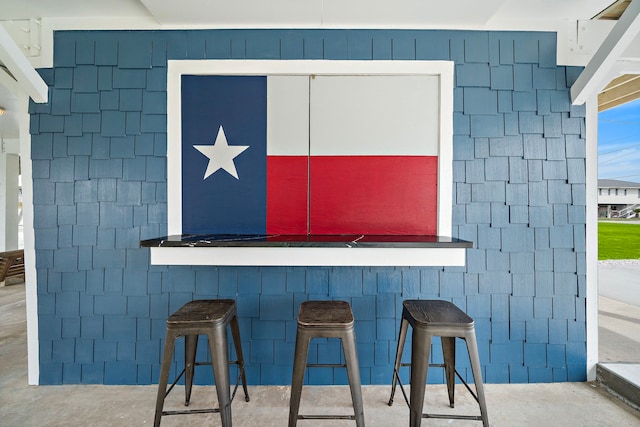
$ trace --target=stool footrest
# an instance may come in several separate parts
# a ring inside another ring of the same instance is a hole
[[[471,389],[467,382],[463,379],[457,370],[454,371],[454,372],[459,379],[476,401],[478,403],[479,403],[479,399],[475,392]]]
[[[306,367],[315,368],[338,367],[345,367],[346,369],[346,364],[324,364],[314,363],[312,364],[306,364]]]
[[[450,419],[471,420],[476,421],[482,421],[482,417],[480,416],[463,415],[443,414],[431,414],[423,413],[422,418],[448,419]]]
[[[354,420],[356,419],[355,415],[299,415],[298,414],[297,419],[304,420],[313,420],[311,419],[324,420],[336,419],[347,420]]]
[[[397,370],[394,370],[394,377],[400,387],[402,393],[405,401],[408,407],[410,407],[410,404],[409,399],[404,389],[404,387],[400,378]],[[388,406],[392,406],[393,402],[393,393],[388,403]],[[412,366],[409,364],[404,364],[404,366]]]
[[[194,414],[217,413],[221,412],[219,408],[212,408],[210,409],[198,409],[184,410],[180,410],[162,411],[162,415],[164,416],[169,415],[177,415]]]
[[[185,373],[186,371],[186,369],[182,369],[182,370],[178,376],[175,379],[166,391],[165,394],[165,398],[166,398],[175,386],[177,383]]]
[[[432,364],[431,363],[427,366],[432,367],[436,367],[445,368],[446,366],[444,363]],[[411,365],[411,363],[404,363],[404,362],[400,364],[400,367],[410,367]]]
[[[455,374],[466,388],[474,399],[479,403],[479,399],[477,395],[471,388],[465,380],[459,373],[457,370],[454,370]],[[406,404],[410,407],[409,399],[404,389],[404,386],[401,381],[398,372],[394,370],[394,375],[404,397]],[[447,367],[443,364],[429,364],[429,367],[439,367],[444,368]],[[399,366],[404,367],[409,367],[412,365],[409,363],[403,363]],[[391,397],[388,403],[388,406],[392,406],[393,401],[393,397]]]
[[[212,366],[212,362],[208,361],[209,362],[196,362],[195,361],[194,366]],[[239,361],[237,360],[233,360],[235,361],[228,361],[228,364],[231,365],[239,365]]]
[[[238,388],[241,381],[241,371],[242,370],[238,369],[238,373],[234,387],[230,397],[231,402],[232,402],[236,394]],[[165,394],[165,399],[185,373],[187,369],[183,369],[173,382],[168,388]],[[195,362],[194,366],[204,366],[208,365],[211,366],[213,362]],[[175,413],[169,414],[165,414],[163,411],[163,415],[175,415],[181,413],[195,413],[193,412],[183,412],[169,411]],[[237,360],[233,361],[229,361],[228,364],[231,365],[240,365],[240,361]],[[214,410],[205,410],[211,412],[220,412],[218,408]],[[248,403],[249,400],[248,395],[245,399]]]

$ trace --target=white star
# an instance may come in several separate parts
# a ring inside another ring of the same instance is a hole
[[[218,170],[223,169],[237,179],[239,179],[235,165],[234,158],[246,150],[250,146],[229,146],[222,125],[220,125],[214,144],[215,145],[194,145],[193,147],[209,158],[208,165],[204,175],[203,180],[207,178]]]

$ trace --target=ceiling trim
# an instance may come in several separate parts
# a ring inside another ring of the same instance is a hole
[[[0,27],[0,60],[6,67],[21,88],[37,103],[45,103],[48,99],[48,86],[33,67],[9,34],[1,24]]]
[[[603,20],[618,20],[624,12],[631,2],[631,0],[617,0],[599,13],[595,15],[592,19]]]
[[[612,71],[615,71],[615,66],[616,62],[633,41],[640,31],[640,1],[632,1],[581,74],[571,88],[572,104],[577,105],[584,104],[587,100],[599,92],[612,78]]]
[[[598,111],[600,112],[634,100],[640,97],[640,75],[629,74],[625,74],[613,80],[598,96]]]

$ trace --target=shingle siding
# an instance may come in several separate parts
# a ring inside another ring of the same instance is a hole
[[[389,383],[403,298],[444,298],[452,301],[475,317],[483,374],[487,382],[584,381],[586,374],[585,298],[585,139],[584,108],[570,106],[569,88],[581,69],[555,65],[555,34],[524,32],[352,30],[208,30],[204,31],[83,31],[54,33],[54,68],[39,71],[50,86],[49,104],[30,104],[40,351],[40,383],[150,384],[157,381],[166,317],[185,302],[195,298],[236,297],[249,382],[253,384],[287,384],[290,380],[297,307],[306,298],[349,300],[355,315],[362,383]],[[455,62],[453,165],[453,236],[474,241],[474,248],[468,250],[466,267],[427,268],[171,267],[149,265],[149,250],[139,248],[139,240],[167,234],[166,60],[215,59],[450,60]],[[309,376],[309,383],[346,383],[344,372],[330,369]],[[329,340],[313,345],[313,357],[339,359],[338,344]],[[464,377],[471,378],[465,362],[460,362]],[[443,382],[443,376],[434,373],[429,382]],[[211,381],[208,375],[196,378],[199,383]]]

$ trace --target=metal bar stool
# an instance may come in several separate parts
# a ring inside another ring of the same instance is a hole
[[[235,301],[230,299],[220,299],[218,300],[196,300],[187,303],[167,319],[167,329],[156,403],[154,425],[159,427],[162,415],[170,415],[220,412],[222,426],[232,427],[231,404],[241,380],[246,401],[249,401]],[[189,405],[193,380],[194,368],[198,365],[212,365],[219,406],[218,408],[169,411],[163,411],[164,400],[183,375],[185,375],[185,406]],[[185,336],[185,367],[167,391],[168,378],[176,339]],[[212,362],[195,362],[198,335],[207,335],[209,343]],[[230,324],[237,358],[237,361],[229,361],[227,329]],[[229,364],[238,364],[238,376],[233,393],[230,393]]]
[[[359,368],[358,363],[354,330],[354,318],[350,305],[343,301],[306,301],[301,303],[298,316],[296,344],[292,380],[289,421],[289,427],[295,427],[298,419],[304,420],[315,419],[336,419],[355,420],[358,427],[364,427],[364,416]],[[298,415],[299,410],[305,371],[305,367],[346,367],[354,411],[354,415]],[[346,364],[307,364],[309,344],[312,338],[341,338]]]
[[[402,318],[392,382],[391,396],[388,405],[392,405],[397,383],[399,383],[405,400],[410,408],[410,427],[420,426],[422,418],[464,419],[482,421],[485,427],[489,425],[473,319],[452,303],[440,300],[404,300]],[[429,366],[436,367],[443,367],[445,371],[450,407],[454,408],[455,375],[458,377],[478,403],[480,408],[481,416],[430,414],[423,413],[425,386]],[[476,394],[455,369],[455,337],[462,338],[466,342],[476,389]],[[429,364],[432,336],[441,336],[444,360],[444,364]],[[400,363],[409,323],[413,327],[411,364]],[[410,399],[408,399],[398,374],[401,366],[411,366],[410,383]]]

